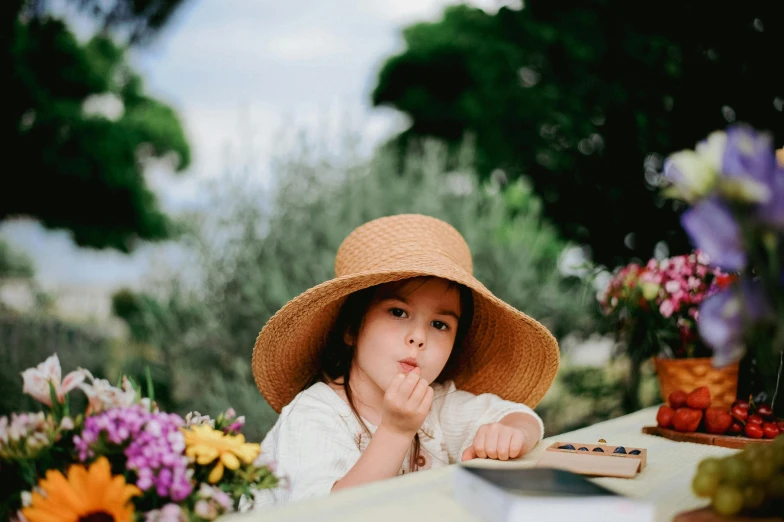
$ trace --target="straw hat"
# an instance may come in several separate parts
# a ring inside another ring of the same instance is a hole
[[[341,244],[335,260],[335,278],[311,288],[286,304],[271,318],[258,335],[252,357],[252,367],[257,386],[269,404],[278,412],[293,399],[318,370],[319,355],[342,304],[349,294],[379,284],[420,276],[435,276],[453,281],[471,288],[474,300],[474,316],[460,355],[458,375],[453,376],[457,388],[477,394],[488,392],[506,399],[534,407],[542,398],[554,380],[559,362],[559,348],[556,340],[542,324],[497,298],[474,277],[470,250],[460,233],[449,224],[429,216],[406,214],[375,219],[355,229]]]

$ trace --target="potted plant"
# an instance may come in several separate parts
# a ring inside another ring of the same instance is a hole
[[[693,149],[672,154],[665,163],[664,174],[667,184],[664,195],[685,202],[688,206],[680,220],[693,245],[707,254],[712,266],[739,273],[738,279],[703,302],[700,307],[699,335],[712,350],[714,366],[721,367],[741,361],[737,397],[770,404],[776,417],[784,418],[784,405],[780,395],[784,357],[784,151],[774,152],[773,137],[741,123],[711,134]]]
[[[672,391],[707,386],[718,404],[730,406],[736,395],[737,364],[715,369],[711,363],[713,354],[712,349],[698,336],[699,307],[704,300],[730,284],[734,277],[710,265],[707,256],[698,250],[689,254],[660,259],[651,259],[644,265],[632,263],[617,270],[599,299],[603,312],[610,321],[632,364],[630,391],[635,394],[639,383],[639,367],[646,360],[652,358],[657,372],[662,398],[665,402]]]

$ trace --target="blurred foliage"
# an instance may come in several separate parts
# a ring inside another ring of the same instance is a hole
[[[545,425],[548,436],[581,428],[634,411],[628,409],[629,372],[630,362],[624,357],[615,358],[604,366],[580,366],[573,364],[568,357],[564,358],[553,386],[536,409],[545,421]],[[635,401],[638,407],[646,407],[661,403],[658,381],[651,363],[643,364]]]
[[[666,241],[672,253],[685,253],[690,247],[676,217],[679,209],[666,204],[649,188],[657,184],[663,155],[692,146],[707,133],[737,119],[774,133],[780,147],[784,138],[784,75],[779,74],[774,50],[784,48],[784,3],[758,0],[732,4],[731,9],[697,1],[659,2],[654,9],[641,10],[636,4],[619,0],[558,1],[526,0],[524,10],[501,8],[495,16],[465,5],[447,8],[441,21],[415,24],[403,31],[406,49],[383,64],[372,98],[374,104],[392,106],[410,116],[412,126],[389,145],[406,151],[412,138],[427,135],[458,143],[467,132],[476,135],[478,172],[485,178],[500,168],[512,179],[527,175],[543,198],[545,212],[566,238],[591,246],[594,260],[611,268],[635,258],[648,259],[658,241]]]
[[[125,48],[115,43],[110,33],[102,32],[84,42],[78,41],[65,22],[49,17],[45,2],[21,2],[16,0],[2,7],[2,53],[5,69],[11,72],[6,83],[6,100],[0,122],[4,130],[9,161],[24,168],[0,193],[0,220],[17,215],[28,215],[39,219],[45,227],[70,229],[79,246],[110,247],[125,252],[132,250],[139,239],[156,240],[171,237],[179,228],[159,209],[156,197],[146,184],[143,174],[144,163],[153,158],[171,158],[174,169],[184,170],[190,162],[190,150],[178,116],[172,108],[145,95],[141,78],[127,64]],[[104,2],[71,0],[104,17],[107,28],[122,27],[145,34],[160,26],[179,2],[124,1]]]
[[[491,182],[479,184],[470,169],[472,160],[465,147],[459,169],[445,173],[446,148],[432,142],[422,145],[423,155],[409,158],[404,171],[397,171],[397,158],[386,152],[369,161],[356,160],[349,154],[335,157],[318,153],[308,145],[275,163],[277,185],[270,195],[247,182],[222,183],[211,208],[226,210],[218,220],[201,223],[189,266],[198,276],[196,285],[184,283],[183,275],[144,294],[123,291],[114,296],[114,311],[128,323],[135,344],[155,348],[155,354],[143,356],[160,362],[170,375],[174,408],[183,410],[219,411],[229,406],[248,416],[247,435],[259,437],[273,424],[276,416],[257,391],[250,369],[251,354],[257,334],[266,321],[289,300],[312,286],[334,277],[334,256],[341,242],[352,229],[369,220],[391,214],[415,212],[443,218],[460,230],[472,249],[476,276],[495,294],[546,324],[557,336],[594,330],[593,295],[578,278],[562,276],[557,265],[566,245],[540,216],[538,199],[520,182],[502,189]],[[510,217],[510,204],[518,211]]]
[[[156,36],[162,27],[168,23],[174,14],[184,2],[184,0],[69,0],[78,10],[89,15],[94,21],[98,29],[102,32],[111,32],[115,37],[122,36],[122,40],[131,45],[148,42]],[[37,13],[44,13],[52,0],[26,0],[25,5],[26,14],[33,16]]]
[[[21,372],[28,368],[37,366],[53,353],[57,353],[63,369],[63,375],[79,367],[86,368],[97,376],[105,377],[108,369],[108,363],[112,358],[112,345],[105,335],[91,327],[73,325],[48,315],[38,314],[21,314],[0,309],[0,358],[3,362],[0,366],[0,415],[7,415],[13,412],[35,411],[40,410],[40,405],[32,398],[22,393],[22,382]],[[84,394],[78,392],[74,394],[75,404],[85,400]]]
[[[4,279],[28,279],[33,277],[34,273],[33,261],[24,253],[12,248],[7,242],[0,238],[0,283]]]

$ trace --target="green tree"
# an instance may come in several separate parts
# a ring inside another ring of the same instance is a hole
[[[776,50],[784,47],[784,3],[755,0],[720,7],[699,1],[659,2],[654,9],[642,10],[636,4],[617,0],[560,1],[528,0],[522,10],[501,9],[494,15],[463,5],[449,7],[440,22],[415,24],[403,31],[406,49],[385,61],[372,96],[374,104],[394,107],[410,116],[411,126],[391,144],[406,148],[411,137],[430,135],[457,143],[467,131],[476,135],[478,172],[486,177],[499,167],[510,177],[528,176],[543,199],[545,212],[566,238],[592,246],[594,261],[613,267],[634,257],[647,259],[658,241],[666,240],[673,254],[690,248],[678,222],[679,208],[666,205],[651,188],[659,182],[663,155],[695,144],[710,131],[727,126],[728,121],[744,121],[775,133],[780,147],[784,132],[784,76],[778,72]]]
[[[190,162],[190,150],[178,116],[171,107],[146,95],[141,78],[131,70],[125,58],[127,45],[144,41],[165,23],[182,0],[100,2],[89,0],[71,0],[74,4],[86,9],[100,30],[86,42],[79,42],[65,22],[50,17],[47,2],[15,0],[4,4],[2,14],[2,49],[4,65],[11,72],[6,86],[9,90],[0,119],[6,142],[8,163],[19,167],[0,192],[0,220],[19,215],[35,216],[47,227],[72,230],[77,245],[114,248],[126,252],[132,250],[137,240],[156,240],[170,237],[177,227],[160,209],[155,196],[146,185],[142,170],[145,158],[174,156],[177,170],[184,170]],[[116,115],[88,111],[85,102],[102,101],[116,106]]]

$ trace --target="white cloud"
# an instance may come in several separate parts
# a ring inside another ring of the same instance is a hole
[[[404,25],[424,21],[435,21],[441,18],[444,8],[451,5],[457,5],[463,3],[480,8],[493,15],[503,6],[507,6],[513,9],[521,9],[524,4],[524,0],[468,0],[464,1],[452,0],[363,0],[357,4],[364,11],[389,20],[395,23]]]
[[[53,288],[65,285],[107,288],[114,288],[140,280],[149,269],[148,263],[143,251],[134,255],[126,255],[116,251],[79,248],[73,243],[70,233],[60,230],[48,230],[37,222],[29,219],[17,219],[3,222],[0,226],[0,236],[13,246],[29,254],[33,259],[38,279],[45,288]]]
[[[418,21],[435,20],[439,18],[444,7],[458,2],[446,0],[365,0],[357,3],[358,7],[364,11],[379,17],[384,18],[399,24],[405,24]]]
[[[267,45],[267,49],[273,57],[282,60],[288,60],[301,61],[318,59],[336,55],[349,51],[349,47],[335,34],[318,28],[301,30],[297,32],[281,34],[272,38]]]

